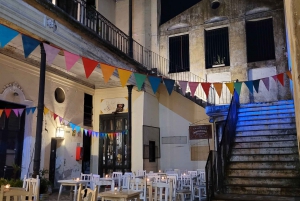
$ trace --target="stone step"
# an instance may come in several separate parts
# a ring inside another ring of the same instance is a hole
[[[250,155],[244,154],[236,154],[231,156],[230,161],[266,161],[297,161],[299,156],[297,155],[299,154],[267,154],[269,155],[263,154],[248,154]]]
[[[240,112],[240,111],[239,109],[238,117],[249,116],[255,115],[253,116],[261,115],[265,115],[278,114],[295,113],[294,108],[287,108],[289,109],[275,110],[262,110],[252,111],[244,112]]]
[[[287,135],[289,134],[285,135],[271,136],[256,136],[258,135],[252,136],[236,137],[235,141],[236,143],[243,142],[247,143],[248,142],[265,142],[286,141],[297,141],[297,137],[296,134]]]
[[[300,196],[300,188],[286,187],[287,188],[282,187],[269,185],[270,186],[257,186],[239,185],[226,185],[224,188],[225,193],[240,194],[244,194],[261,195],[270,195],[289,196]]]
[[[243,126],[254,125],[261,125],[278,124],[290,124],[295,123],[295,118],[282,117],[284,118],[272,119],[267,119],[251,120],[242,121],[239,119],[238,118],[237,127]]]
[[[280,196],[259,195],[251,195],[233,194],[218,194],[211,200],[216,201],[229,201],[227,200],[234,201],[296,201],[296,198],[292,197]]]
[[[259,107],[265,107],[279,105],[290,105],[290,104],[294,105],[294,100],[283,100],[281,101],[272,102],[260,103],[252,103],[244,104],[240,104],[240,108],[244,108]]]
[[[232,153],[233,155],[240,154],[297,154],[298,152],[298,147],[268,147],[266,148],[236,148],[232,149]]]
[[[272,110],[277,111],[281,110],[294,109],[294,105],[292,104],[286,104],[288,105],[283,104],[281,105],[264,106],[250,107],[245,107],[239,108],[239,113],[253,112],[256,111],[268,111]]]
[[[256,115],[244,116],[240,116],[238,119],[238,121],[255,120],[272,119],[289,118],[295,118],[295,114],[294,112],[292,113],[283,113],[279,114],[263,115]]]
[[[227,176],[232,177],[279,177],[294,178],[298,176],[299,176],[299,170],[295,169],[228,169],[227,172]],[[299,180],[300,182],[300,179]]]
[[[260,170],[270,169],[274,170],[276,169],[280,170],[282,169],[286,169],[295,170],[297,167],[299,162],[296,160],[294,161],[282,161],[284,162],[276,161],[243,161],[233,161],[229,163],[228,169],[232,170],[235,169],[245,169],[250,170],[254,169],[257,170],[262,169]]]
[[[256,131],[237,131],[236,134],[237,138],[239,136],[252,136],[256,135],[260,136],[265,135],[275,135],[292,134],[296,134],[297,132],[295,128],[291,129],[275,130],[266,130],[258,131],[260,130]]]
[[[297,146],[297,142],[296,140],[292,140],[280,141],[281,140],[275,141],[270,141],[264,140],[266,141],[260,141],[260,138],[258,137],[257,141],[253,142],[247,142],[241,141],[244,139],[240,139],[240,141],[234,143],[233,148],[259,148],[276,147],[295,147]],[[246,138],[245,136],[244,140]]]
[[[254,186],[258,185],[262,186],[269,185],[274,185],[284,187],[299,187],[299,182],[300,178],[285,178],[267,177],[227,177],[225,181],[225,185],[249,185]]]
[[[258,125],[242,126],[237,126],[236,131],[255,131],[268,130],[285,129],[295,129],[296,127],[296,126],[293,122],[292,124],[288,123],[284,123],[282,124],[274,124],[270,125],[268,124]]]

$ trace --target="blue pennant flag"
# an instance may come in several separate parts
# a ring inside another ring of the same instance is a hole
[[[166,87],[169,94],[170,96],[172,92],[174,87],[175,81],[176,80],[167,79],[163,79]]]
[[[148,79],[150,83],[154,94],[156,93],[159,86],[161,82],[161,78],[160,77],[148,76]]]
[[[16,31],[5,26],[0,24],[0,48],[2,48],[13,39],[20,33]]]
[[[253,80],[253,85],[257,93],[258,93],[259,89],[259,87],[260,79],[256,80]]]
[[[29,115],[31,111],[31,108],[26,108],[26,114]]]
[[[252,95],[253,93],[253,82],[251,81],[246,81],[243,83],[245,83],[249,90]]]
[[[22,35],[22,39],[23,43],[24,55],[26,59],[31,53],[40,43],[40,41],[38,41],[32,38],[25,35]]]
[[[75,129],[76,125],[70,122],[71,123],[69,123],[72,130],[73,131]]]
[[[36,107],[32,107],[31,109],[32,113],[34,113],[36,109]]]
[[[77,133],[80,132],[81,129],[80,126],[76,126],[75,128]]]

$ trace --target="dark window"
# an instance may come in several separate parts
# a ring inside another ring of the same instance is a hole
[[[84,94],[84,126],[87,126],[92,127],[93,108],[93,96],[88,94]]]
[[[248,62],[252,62],[268,60],[275,59],[274,35],[273,32],[273,22],[271,17],[270,19],[266,19],[257,21],[247,21],[246,24],[246,29],[247,51],[247,60]]]
[[[230,66],[229,49],[228,28],[229,27],[224,27],[226,28],[222,28],[210,30],[206,30],[205,33],[205,55],[206,69],[214,67]]]
[[[155,152],[155,141],[149,141],[149,162],[155,162],[156,155]]]
[[[169,56],[170,60],[169,67],[169,73],[171,73],[189,71],[189,64],[190,66],[189,57],[189,35],[180,35],[182,36],[170,37],[169,40]]]

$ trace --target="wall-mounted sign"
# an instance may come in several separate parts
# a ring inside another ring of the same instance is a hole
[[[100,105],[100,114],[109,114],[117,112],[118,113],[127,112],[128,110],[128,101],[127,97],[122,97],[124,98],[118,98],[102,99]]]
[[[212,137],[212,125],[198,125],[196,126],[190,126],[189,128],[189,132],[190,140],[207,139],[211,139]]]

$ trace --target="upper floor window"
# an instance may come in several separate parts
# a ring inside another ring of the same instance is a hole
[[[228,66],[230,65],[229,50],[228,28],[229,27],[224,27],[224,28],[215,29],[211,30],[205,30],[205,55],[206,69],[208,69],[214,67],[219,67]]]
[[[169,67],[169,73],[172,73],[189,71],[190,64],[189,57],[189,35],[187,34],[185,35],[183,35],[171,37],[169,39],[169,60],[170,58]]]
[[[91,127],[94,125],[92,125],[93,109],[93,96],[88,94],[84,94],[84,126],[87,126]]]
[[[273,22],[272,17],[268,19],[252,21],[247,21],[246,24],[246,29],[247,51],[247,59],[248,63],[251,62],[261,61],[275,59],[275,50],[274,41],[273,26]]]

